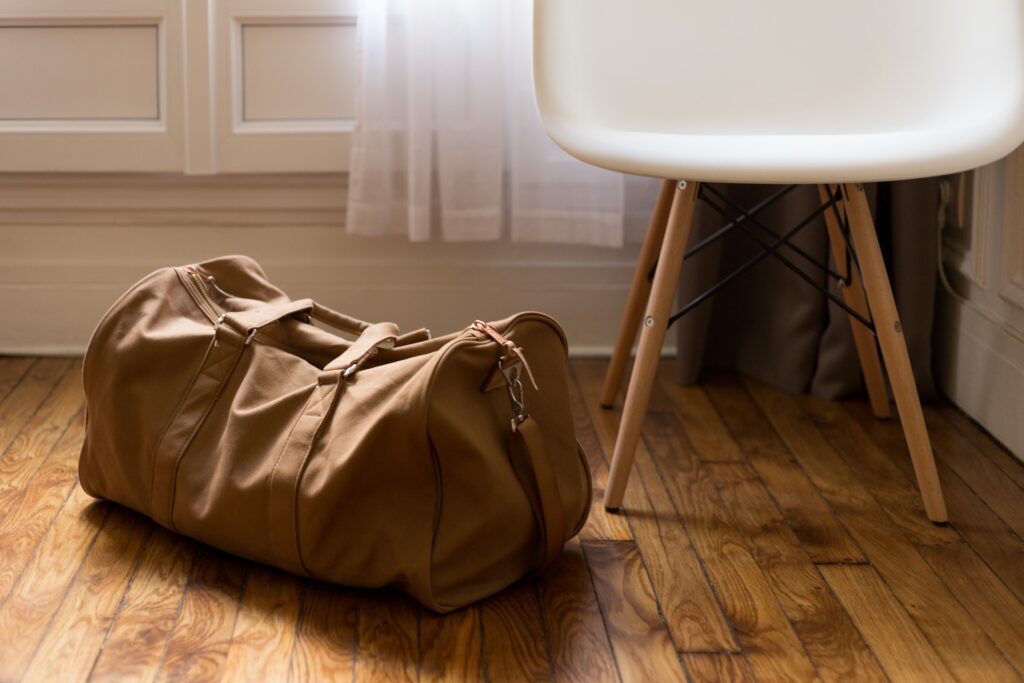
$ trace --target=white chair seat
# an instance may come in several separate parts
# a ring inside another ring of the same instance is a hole
[[[754,2],[747,0],[541,0],[535,4],[534,75],[538,104],[547,132],[568,153],[597,166],[633,174],[723,182],[817,183],[888,180],[939,175],[979,166],[1006,155],[1024,139],[1024,4],[1019,0],[859,0],[851,3],[781,0]]]

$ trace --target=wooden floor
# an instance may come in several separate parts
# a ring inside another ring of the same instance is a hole
[[[85,426],[78,360],[0,358],[0,680],[76,681],[81,680],[458,680],[527,681],[820,680],[1014,681],[1024,673],[1024,468],[951,407],[933,408],[927,414],[952,521],[946,528],[926,522],[897,422],[875,422],[864,403],[838,403],[791,395],[730,375],[712,375],[699,387],[679,387],[663,366],[622,516],[605,514],[599,504],[618,416],[595,405],[604,363],[574,362],[574,410],[580,439],[588,452],[598,489],[589,524],[543,579],[517,585],[489,601],[440,618],[397,593],[342,590],[233,558],[173,535],[119,506],[91,500],[76,484],[77,457]]]

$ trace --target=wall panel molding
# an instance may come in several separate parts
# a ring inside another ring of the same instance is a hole
[[[0,83],[5,82],[4,95],[13,99],[0,107],[0,159],[0,171],[50,172],[55,171],[134,171],[153,172],[181,170],[183,154],[181,103],[181,9],[178,0],[49,0],[45,3],[22,0],[0,0],[0,32],[34,31],[7,43],[17,55],[3,55],[9,72],[0,66]],[[19,89],[17,79],[41,76],[48,80],[31,94]]]
[[[325,118],[295,116],[288,103],[275,104],[263,101],[264,112],[277,106],[284,116],[263,116],[260,121],[245,115],[246,82],[262,92],[266,98],[280,98],[286,91],[278,81],[292,68],[292,79],[302,79],[304,69],[317,68],[317,73],[305,73],[306,85],[296,88],[298,97],[305,97],[307,106],[317,106],[311,92],[332,83],[339,91],[355,89],[358,73],[358,52],[354,37],[333,49],[318,35],[304,41],[294,33],[306,30],[316,33],[325,28],[341,28],[354,33],[357,8],[356,0],[296,0],[286,5],[272,0],[225,0],[217,5],[216,31],[218,38],[216,74],[219,82],[231,85],[219,88],[216,106],[219,140],[217,151],[218,170],[227,173],[276,172],[342,172],[347,170],[353,120],[347,117]],[[287,27],[291,34],[287,59],[251,61],[246,71],[245,29],[272,31],[273,27]],[[354,98],[354,93],[338,92],[327,98],[341,101]]]
[[[944,245],[944,261],[952,267],[946,270],[953,291],[940,290],[936,323],[936,365],[939,384],[948,397],[980,423],[1019,457],[1024,457],[1024,391],[1024,284],[1024,153],[1024,147],[1007,157],[976,172],[974,207],[967,249],[959,250],[947,241]]]
[[[347,168],[359,70],[356,40],[356,0],[47,0],[0,0],[0,151],[0,172],[181,172],[191,175],[254,173],[344,172]],[[48,89],[30,81],[41,73]]]
[[[100,21],[95,23],[60,24],[48,23],[0,24],[0,93],[0,132],[35,124],[49,125],[54,131],[74,131],[77,123],[135,121],[160,122],[162,67],[160,60],[160,23],[128,21],[113,23]]]
[[[359,79],[355,16],[321,17],[314,21],[306,17],[239,19],[237,25],[240,52],[235,57],[240,92],[236,96],[238,109],[236,127],[243,127],[255,122],[263,124],[265,130],[306,130],[305,124],[312,122],[327,124],[337,132],[350,132],[354,124],[356,95]]]
[[[1018,151],[1010,160],[1007,167],[1007,175],[1005,189],[1005,223],[1007,227],[1002,248],[1002,271],[1000,279],[1000,297],[1024,315],[1024,195],[1024,152]]]
[[[0,174],[0,225],[80,225],[84,226],[129,225],[251,226],[296,224],[343,227],[347,192],[346,176],[339,174],[298,174],[192,177],[175,175],[101,174]]]

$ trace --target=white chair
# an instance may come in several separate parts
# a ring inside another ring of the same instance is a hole
[[[545,129],[558,145],[583,161],[612,170],[665,179],[641,253],[601,400],[603,406],[614,403],[638,326],[641,330],[635,366],[631,375],[604,502],[608,510],[620,507],[668,324],[701,183],[818,183],[837,272],[846,279],[842,301],[851,315],[858,353],[875,415],[886,416],[890,407],[877,351],[880,346],[928,517],[939,524],[948,518],[890,285],[861,183],[941,175],[983,165],[1007,154],[1024,140],[1024,0],[924,0],[832,2],[805,0],[629,0],[534,0],[534,78],[538,104]],[[778,257],[785,238],[767,240],[769,253]],[[733,223],[754,221],[748,212]]]

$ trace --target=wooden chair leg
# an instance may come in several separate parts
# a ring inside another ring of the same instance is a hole
[[[877,418],[886,419],[891,417],[891,408],[874,335],[853,316],[849,316],[850,323],[858,357],[866,385],[872,411]],[[848,285],[841,287],[842,299],[852,309],[865,318],[870,318],[862,282],[856,268],[849,268],[845,252],[846,244],[835,214],[830,209],[824,213],[833,258],[838,272],[849,280]],[[824,203],[830,199],[831,193],[827,186],[818,184],[819,199]],[[845,211],[844,207],[840,206],[840,211]]]
[[[622,319],[610,363],[605,375],[599,403],[603,408],[611,408],[614,404],[622,383],[622,379],[644,310],[650,294],[652,284],[648,276],[651,269],[657,261],[664,237],[677,182],[665,179],[656,203],[635,270],[626,307]]]
[[[606,509],[615,510],[620,506],[632,467],[652,388],[681,272],[681,268],[692,223],[698,183],[680,183],[675,190],[650,297],[647,303],[635,364],[631,374],[613,456],[604,502]]]
[[[874,322],[878,339],[927,515],[934,523],[946,523],[947,513],[912,369],[890,284],[863,186],[858,184],[845,184],[842,189],[848,213],[853,242],[861,271],[868,305]]]

